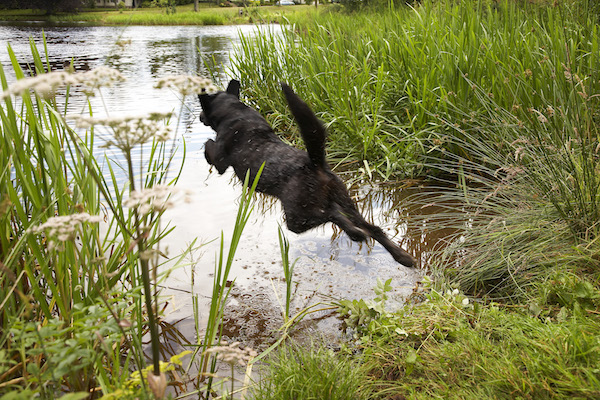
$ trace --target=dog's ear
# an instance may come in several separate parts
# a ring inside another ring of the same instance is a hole
[[[228,94],[232,94],[239,98],[240,88],[240,83],[238,80],[232,79],[229,83],[227,88],[226,91]]]
[[[210,100],[209,102],[210,95],[204,94],[198,94],[198,98],[200,102],[201,106],[204,111],[207,111],[210,107]]]

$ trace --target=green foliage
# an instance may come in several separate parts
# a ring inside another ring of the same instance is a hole
[[[339,301],[339,307],[337,311],[344,319],[346,327],[357,330],[357,334],[364,333],[365,327],[369,326],[371,322],[381,317],[386,312],[385,309],[386,300],[388,300],[388,294],[392,289],[391,283],[392,277],[384,282],[377,278],[377,285],[374,289],[376,296],[373,301],[366,301],[362,299],[348,300],[343,299]]]
[[[295,399],[354,400],[369,398],[369,393],[365,383],[366,376],[357,368],[353,360],[335,354],[330,350],[314,344],[301,346],[297,344],[279,349],[276,353],[271,355],[266,363],[267,376],[259,381],[253,391],[253,398],[257,400],[265,399],[274,400],[291,400]]]
[[[264,32],[251,39],[244,39],[238,52],[233,56],[232,69],[241,78],[247,100],[261,110],[279,130],[294,127],[277,83],[287,80],[328,124],[330,133],[329,151],[336,161],[351,159],[361,166],[366,162],[375,175],[384,179],[435,172],[423,165],[424,158],[434,155],[446,158],[456,155],[469,159],[477,155],[466,151],[451,139],[459,134],[451,128],[487,113],[478,97],[485,96],[533,131],[538,128],[540,112],[547,118],[548,107],[554,108],[558,119],[560,108],[588,118],[580,130],[588,126],[592,115],[588,110],[596,107],[591,95],[598,92],[599,83],[595,72],[600,64],[597,29],[590,20],[583,20],[565,5],[554,7],[530,5],[521,8],[517,2],[479,2],[425,1],[418,7],[389,8],[383,12],[366,12],[349,15],[325,12],[294,18],[283,34]],[[483,127],[479,126],[470,135],[477,137]]]
[[[600,393],[600,381],[597,374],[597,364],[600,360],[600,321],[595,313],[566,311],[543,305],[537,307],[508,307],[498,304],[481,304],[472,301],[457,290],[436,290],[427,285],[423,288],[419,288],[413,296],[419,302],[407,305],[397,313],[386,312],[364,325],[360,342],[363,352],[364,367],[370,371],[377,398],[392,399],[402,396],[416,399],[437,398],[460,399],[468,398],[489,399],[537,398],[596,398]],[[584,288],[584,296],[590,296],[589,292]]]
[[[28,385],[39,388],[43,397],[52,398],[57,397],[62,391],[64,385],[74,391],[87,391],[95,385],[95,371],[105,369],[104,357],[111,357],[115,346],[119,346],[123,336],[123,332],[107,307],[101,304],[88,306],[76,304],[72,316],[72,323],[56,318],[48,319],[42,326],[36,321],[27,321],[22,318],[12,318],[3,347],[18,350],[22,358],[31,361],[26,364],[25,378]],[[115,296],[110,306],[119,315],[129,314],[131,306],[122,298]],[[17,363],[9,357],[1,357],[0,362],[0,374],[5,374]]]
[[[34,77],[28,78],[9,46],[12,67],[19,82],[9,86],[2,66],[0,76],[3,90],[1,100],[2,144],[0,150],[0,305],[0,348],[4,356],[0,362],[0,378],[10,383],[0,386],[0,395],[16,386],[53,398],[64,391],[92,391],[99,386],[104,394],[117,390],[124,384],[123,370],[145,368],[145,356],[141,338],[150,330],[155,370],[158,370],[158,338],[157,309],[152,295],[160,275],[151,283],[150,270],[158,265],[159,242],[171,230],[160,226],[160,217],[166,208],[155,207],[161,201],[155,193],[151,209],[143,211],[141,205],[128,203],[137,191],[175,182],[178,176],[168,177],[173,152],[168,152],[164,141],[152,140],[146,164],[132,165],[130,149],[141,141],[123,148],[129,187],[121,187],[109,161],[103,171],[93,155],[95,144],[94,128],[77,132],[66,122],[65,110],[71,88],[67,87],[63,103],[55,93],[58,87],[68,86],[66,77],[57,72],[50,73],[50,65],[44,63],[32,39],[31,49],[35,65]],[[134,396],[148,397],[144,385]],[[95,84],[93,76],[83,83]],[[114,71],[106,76],[115,77],[118,73]]]

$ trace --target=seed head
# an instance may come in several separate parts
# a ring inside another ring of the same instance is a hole
[[[160,79],[155,86],[157,88],[173,88],[179,91],[182,95],[197,94],[215,94],[218,90],[211,80],[197,76],[185,75],[170,75]]]
[[[54,71],[46,73],[41,73],[35,76],[18,80],[9,86],[0,96],[0,101],[13,95],[20,95],[31,90],[42,97],[47,98],[53,95],[57,88],[67,86],[80,86],[86,94],[93,94],[93,90],[105,86],[110,86],[115,82],[125,80],[124,76],[114,69],[103,66],[81,73],[72,74],[66,71]]]
[[[51,217],[45,222],[37,226],[31,227],[27,230],[27,233],[34,234],[46,231],[47,235],[50,239],[48,244],[51,248],[55,246],[55,241],[63,242],[73,240],[79,231],[80,227],[84,222],[91,223],[97,223],[103,220],[101,216],[93,216],[87,213],[77,213],[71,215]]]
[[[239,365],[244,366],[259,354],[248,346],[242,349],[239,342],[234,342],[228,345],[227,342],[221,342],[219,346],[212,347],[206,350],[206,353],[216,353],[216,358],[232,365],[238,364]]]
[[[111,128],[113,136],[113,140],[107,140],[103,147],[109,147],[114,146],[125,152],[129,151],[136,145],[145,143],[151,140],[155,140],[161,142],[167,141],[171,136],[172,129],[167,125],[158,121],[171,117],[173,113],[160,113],[157,112],[142,116],[131,116],[115,117],[97,118],[81,115],[69,116],[70,119],[75,120],[77,128],[88,128],[94,125],[102,125]]]
[[[156,185],[156,186],[138,191],[131,192],[130,197],[123,202],[123,206],[130,208],[136,208],[138,212],[141,216],[156,212],[161,212],[172,206],[175,202],[174,195],[180,192],[178,188],[166,185]],[[184,196],[188,196],[189,192],[184,190]]]

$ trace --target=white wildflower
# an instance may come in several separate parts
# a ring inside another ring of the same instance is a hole
[[[6,90],[2,92],[0,99],[4,99],[9,97],[12,95],[19,95],[30,90],[32,90],[43,97],[47,97],[51,95],[57,87],[64,86],[70,80],[71,74],[63,71],[59,71],[55,72],[45,73],[31,77],[20,79],[9,86]]]
[[[86,93],[90,94],[95,89],[102,87],[109,87],[113,85],[113,83],[126,80],[124,76],[117,70],[106,66],[100,66],[92,70],[76,74],[73,75]]]
[[[50,248],[54,247],[54,241],[55,239],[62,243],[74,239],[82,223],[97,223],[103,220],[101,216],[93,216],[87,213],[77,213],[71,215],[51,217],[45,222],[37,226],[31,227],[27,230],[27,233],[39,233],[46,231],[48,237],[50,237],[49,244]]]
[[[0,96],[0,101],[13,95],[19,95],[30,90],[45,98],[51,96],[57,88],[67,86],[81,86],[86,93],[90,93],[94,89],[105,86],[110,86],[113,82],[126,80],[117,70],[107,67],[102,66],[86,72],[73,74],[66,71],[54,71],[46,73],[41,73],[35,76],[19,79],[8,87]]]
[[[459,294],[459,290],[458,289],[454,289],[452,292],[452,293],[453,296],[457,296]]]
[[[103,147],[108,147],[115,146],[125,152],[131,150],[135,145],[145,143],[151,140],[155,140],[161,142],[167,141],[171,137],[172,129],[160,121],[173,115],[172,113],[163,113],[156,112],[141,116],[133,116],[115,117],[97,118],[79,115],[68,117],[76,121],[76,126],[80,128],[88,128],[94,125],[102,125],[111,128],[113,132],[113,140],[107,140]]]
[[[181,192],[178,188],[166,185],[156,185],[156,186],[138,191],[131,192],[130,197],[123,202],[123,206],[130,208],[136,208],[139,214],[143,216],[155,212],[161,212],[172,206],[175,201],[173,196]],[[183,191],[184,196],[188,196],[190,191]]]
[[[155,86],[157,88],[174,88],[184,95],[195,94],[215,94],[218,90],[211,80],[197,76],[185,75],[170,75],[160,79]]]
[[[462,301],[462,305],[464,306],[468,306],[469,304],[469,299],[465,297]]]
[[[206,353],[216,353],[216,358],[225,362],[231,365],[240,364],[238,365],[244,366],[259,354],[249,347],[242,349],[239,342],[234,342],[228,345],[227,342],[221,342],[219,346],[215,346],[206,350]]]

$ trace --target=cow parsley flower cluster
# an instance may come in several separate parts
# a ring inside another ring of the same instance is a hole
[[[130,197],[123,202],[124,207],[135,208],[141,216],[156,212],[161,212],[172,206],[175,203],[174,196],[182,191],[181,190],[175,187],[167,185],[155,185],[155,186],[138,191],[131,192]],[[184,196],[187,201],[188,191],[183,191]]]
[[[125,152],[129,151],[136,145],[145,143],[151,140],[162,142],[169,140],[171,136],[172,128],[160,121],[172,117],[172,113],[163,113],[155,112],[142,116],[133,116],[113,117],[97,118],[81,115],[69,116],[70,119],[75,120],[77,128],[88,128],[94,125],[102,125],[111,128],[113,132],[113,136],[112,140],[107,140],[103,147],[109,147],[114,146]]]
[[[234,342],[228,345],[227,342],[221,342],[219,346],[212,347],[206,350],[206,353],[216,353],[216,358],[225,362],[233,366],[236,364],[244,366],[259,354],[249,347],[243,348],[245,349],[240,348],[240,342]]]
[[[35,76],[18,80],[9,86],[0,96],[0,101],[13,95],[19,95],[30,90],[45,98],[51,96],[57,88],[69,85],[76,86],[80,86],[86,94],[93,94],[93,90],[102,87],[111,86],[114,82],[123,81],[125,80],[124,76],[116,70],[105,66],[101,66],[92,70],[81,73],[72,74],[66,71],[56,71],[39,74]]]
[[[211,80],[197,76],[185,75],[170,75],[160,79],[155,86],[155,88],[172,88],[178,90],[182,95],[197,94],[215,94],[218,90]]]
[[[92,94],[94,89],[98,89],[102,87],[110,87],[116,82],[125,81],[126,79],[120,72],[112,68],[104,66],[101,66],[82,73],[74,74],[77,78],[79,84],[82,85],[82,89],[88,94]]]
[[[78,213],[69,215],[51,217],[45,222],[37,226],[31,227],[26,232],[36,234],[46,231],[47,235],[50,239],[49,244],[50,249],[55,246],[55,241],[64,242],[74,239],[80,228],[83,223],[98,223],[102,221],[102,216],[93,216],[87,213]]]

